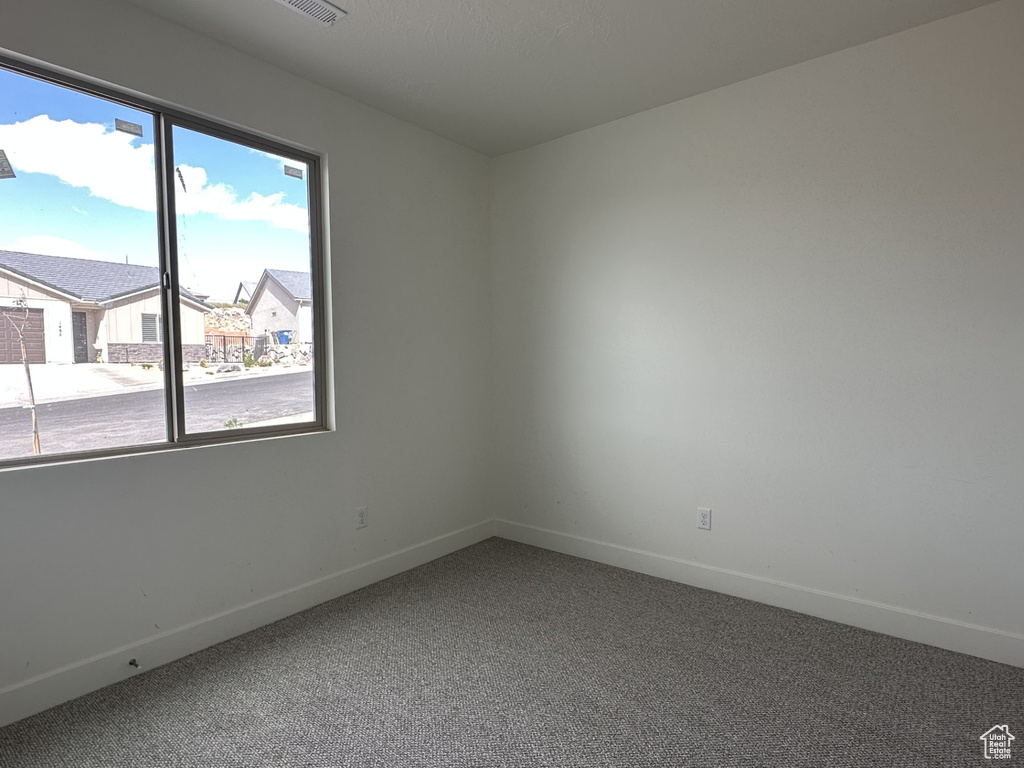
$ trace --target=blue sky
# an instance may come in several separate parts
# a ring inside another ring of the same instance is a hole
[[[0,142],[18,178],[0,180],[0,248],[74,257],[157,265],[158,241],[153,164],[154,121],[150,114],[0,69]],[[179,270],[183,287],[210,295],[211,300],[231,300],[239,280],[256,280],[265,267],[309,271],[308,194],[306,182],[284,175],[283,164],[305,169],[305,165],[178,127],[174,128],[174,161],[186,186],[175,179],[178,212]],[[143,138],[114,131],[115,118],[143,125]]]

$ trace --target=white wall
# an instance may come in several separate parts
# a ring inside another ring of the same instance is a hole
[[[44,326],[46,359],[47,363],[74,363],[74,348],[71,307],[66,301],[38,300],[29,299],[26,304],[32,308],[42,308],[44,312]]]
[[[493,211],[488,225],[489,162],[466,150],[113,0],[39,0],[4,16],[0,46],[327,153],[336,433],[8,471],[0,476],[0,724],[132,673],[129,657],[146,668],[483,537],[492,511],[506,535],[1022,664],[1023,507],[1024,261],[1024,90],[1024,2],[1012,0],[495,160]],[[695,508],[714,507],[714,531],[696,532]],[[371,527],[354,531],[354,508],[370,507]]]
[[[308,304],[303,304],[298,307],[296,315],[297,323],[297,340],[304,343],[311,343],[313,339],[312,327],[312,307]]]
[[[496,444],[494,508],[507,535],[1024,666],[1024,506],[1024,1],[1006,1],[497,159],[492,210],[493,367]],[[713,507],[713,532],[695,530],[697,507]]]
[[[487,527],[475,527],[485,516],[486,455],[489,443],[488,166],[486,158],[113,0],[43,0],[6,11],[0,29],[0,48],[30,56],[324,152],[329,183],[335,433],[0,472],[0,724],[132,673],[127,659],[137,657],[142,669],[418,563],[486,535]],[[370,527],[355,531],[355,507],[369,507]]]

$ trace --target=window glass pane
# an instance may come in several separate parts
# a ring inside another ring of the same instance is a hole
[[[0,259],[0,459],[116,448],[167,440],[166,400],[162,370],[163,346],[146,337],[144,317],[161,318],[153,115],[0,68]]]
[[[275,155],[176,125],[173,130],[174,191],[182,340],[185,432],[194,433],[309,422],[314,420],[314,315],[311,264],[308,169],[304,162]]]

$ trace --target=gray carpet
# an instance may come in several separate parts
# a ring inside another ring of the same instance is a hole
[[[1024,745],[1024,670],[941,650],[498,539],[490,540],[0,730],[0,764],[6,768],[234,767],[417,766],[831,766],[985,766],[979,736],[993,725],[1006,723]],[[1024,746],[1008,762],[1024,762]]]

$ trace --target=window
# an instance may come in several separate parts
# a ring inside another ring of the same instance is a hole
[[[103,454],[324,429],[324,340],[319,157],[310,152],[0,58],[0,463],[32,463],[84,453]]]
[[[143,343],[161,343],[163,340],[163,331],[162,316],[155,314],[149,314],[143,313],[141,316],[142,329],[141,334]]]

